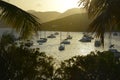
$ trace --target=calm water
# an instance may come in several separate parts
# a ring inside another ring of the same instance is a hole
[[[92,42],[87,43],[83,43],[77,40],[80,40],[82,38],[83,34],[82,32],[72,32],[68,33],[72,36],[72,39],[70,40],[68,40],[72,43],[68,45],[65,45],[65,50],[63,51],[59,51],[58,49],[60,41],[60,35],[56,35],[56,38],[48,38],[47,42],[45,43],[42,44],[44,45],[40,45],[35,41],[39,40],[40,37],[50,36],[48,35],[53,34],[56,32],[50,31],[42,31],[38,33],[42,35],[40,35],[36,37],[34,36],[32,40],[34,42],[34,46],[31,47],[36,48],[40,48],[41,53],[42,52],[44,52],[48,55],[52,56],[57,59],[59,60],[63,60],[67,59],[76,55],[85,55],[91,52],[92,51],[98,50],[102,51],[104,50],[108,50],[110,41],[108,36],[106,33],[105,42],[105,46],[103,49],[102,47],[98,48],[94,47],[94,42],[95,40],[90,41]],[[115,44],[115,48],[119,50],[117,51],[120,51],[120,36],[112,36],[111,43],[114,44]],[[67,32],[61,32],[62,34],[62,40],[66,38],[67,34]],[[3,33],[5,31],[10,31],[10,29],[1,28],[0,31],[0,33]]]

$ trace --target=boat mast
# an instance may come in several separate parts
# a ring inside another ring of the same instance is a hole
[[[46,31],[44,31],[44,38],[46,38]]]
[[[60,44],[62,40],[62,32],[60,32]]]

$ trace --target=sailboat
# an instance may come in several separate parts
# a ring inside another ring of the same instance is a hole
[[[61,51],[65,49],[65,45],[64,44],[60,44],[59,49]]]
[[[94,38],[93,37],[87,34],[82,35],[84,36],[78,41],[83,42],[92,42],[90,41]]]
[[[46,33],[44,30],[44,38],[41,38],[41,33],[40,35],[40,39],[36,41],[39,43],[39,44],[47,42]]]
[[[61,43],[62,37],[62,33],[60,31],[60,46],[57,48],[61,51],[65,50],[65,45]]]
[[[72,35],[71,37],[69,32],[67,32],[67,38],[65,39],[72,39]]]
[[[99,40],[95,40],[94,46],[96,47],[100,47],[101,45],[101,41]]]
[[[64,40],[60,43],[65,44],[70,44],[70,41],[69,41],[65,39],[66,40]]]
[[[115,50],[114,44],[111,44],[111,35],[110,38],[110,43],[108,44],[110,44],[108,52],[109,51],[113,53],[115,57],[120,57],[120,53],[116,48]]]
[[[53,33],[48,36],[46,37],[49,38],[56,38],[56,37]]]
[[[57,32],[53,33],[56,35],[59,35],[59,33]]]
[[[60,43],[65,44],[70,44],[70,42],[67,38],[65,39]]]
[[[118,36],[118,33],[117,32],[113,32],[113,36]]]
[[[33,41],[29,40],[28,39],[25,43],[25,47],[26,46],[28,47],[33,46]]]
[[[52,34],[47,37],[48,38],[55,38],[57,37],[53,34]]]

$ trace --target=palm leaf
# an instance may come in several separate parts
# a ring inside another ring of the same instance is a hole
[[[104,46],[104,33],[106,32],[110,32],[110,33],[116,29],[118,29],[119,26],[115,26],[118,25],[120,22],[120,9],[119,11],[120,5],[120,0],[80,0],[80,4],[83,3],[85,8],[86,8],[88,12],[89,18],[92,18],[93,20],[90,24],[89,29],[88,27],[88,31],[92,32],[94,33],[95,31],[96,37],[100,37],[101,40]]]
[[[0,20],[6,23],[16,30],[18,33],[19,31],[20,36],[23,38],[27,38],[34,33],[37,33],[38,30],[40,30],[40,23],[38,22],[38,18],[34,16],[33,15],[28,13],[17,7],[13,5],[3,1],[0,1]]]

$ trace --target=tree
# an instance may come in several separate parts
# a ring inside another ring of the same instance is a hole
[[[40,30],[40,23],[38,22],[38,18],[31,14],[26,12],[23,10],[9,3],[2,0],[0,0],[0,21],[3,21],[4,22],[13,28],[18,32],[19,32],[21,38],[27,38],[34,33],[37,33],[38,30]]]
[[[25,45],[17,46],[14,41],[14,36],[10,34],[6,34],[8,33],[4,34],[3,34],[0,40],[0,79],[3,80],[47,80],[51,79],[52,80],[52,78],[54,70],[54,64],[53,60],[54,60],[52,57],[48,56],[44,53],[43,52],[39,52],[39,48],[35,48],[31,49],[24,46]]]
[[[119,29],[120,29],[118,25],[120,24],[120,9],[119,11],[120,4],[120,0],[80,0],[80,5],[83,4],[86,9],[87,9],[89,17],[92,18],[92,22],[91,22],[88,30],[94,32],[96,32],[96,37],[100,37],[102,42],[103,44],[104,42],[104,34],[107,30],[107,32],[111,32],[115,30],[116,28]]]
[[[120,80],[120,75],[119,77],[120,71],[120,61],[119,59],[115,57],[113,53],[108,51],[101,52],[97,51],[95,54],[95,52],[91,52],[91,53],[85,56],[75,56],[71,58],[68,60],[63,61],[61,64],[60,69],[59,67],[56,71],[56,80]]]

